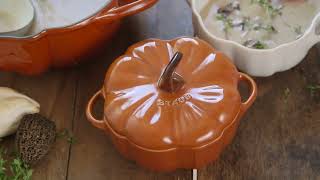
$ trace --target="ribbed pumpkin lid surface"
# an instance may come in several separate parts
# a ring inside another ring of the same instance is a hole
[[[236,68],[225,55],[217,51],[205,42],[196,38],[181,38],[171,41],[165,41],[153,39],[141,42],[129,48],[127,52],[113,63],[107,73],[103,90],[105,101],[105,122],[118,135],[126,138],[132,143],[144,148],[155,150],[163,150],[180,147],[199,147],[213,141],[223,134],[224,129],[232,123],[239,112],[241,104],[241,98],[238,91],[238,83],[241,75]]]

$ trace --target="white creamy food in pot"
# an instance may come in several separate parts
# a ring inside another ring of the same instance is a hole
[[[26,26],[32,21],[33,15],[32,7],[29,1],[23,0],[0,0],[0,33],[4,33],[12,31],[16,31]]]
[[[218,37],[234,41],[251,48],[260,49],[265,49],[277,47],[279,45],[293,41],[301,37],[305,31],[310,26],[313,19],[320,9],[320,1],[316,0],[208,0],[201,10],[200,14],[208,31]]]
[[[42,31],[43,30],[52,28],[63,27],[71,25],[79,22],[93,15],[106,6],[112,1],[110,0],[31,0],[32,3],[35,9],[36,15],[34,23],[30,33],[28,34],[33,35]]]
[[[15,20],[14,21],[14,16],[9,13],[5,11],[0,11],[0,17],[1,15],[0,24],[0,32],[6,32],[18,29],[19,28],[21,27],[16,27]]]

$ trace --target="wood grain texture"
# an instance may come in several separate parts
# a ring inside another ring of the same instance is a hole
[[[155,173],[142,168],[120,156],[106,135],[92,126],[85,118],[84,110],[90,96],[101,88],[106,70],[114,59],[124,53],[128,46],[147,38],[156,38],[169,39],[181,36],[192,36],[193,32],[190,9],[184,0],[160,0],[156,6],[149,10],[138,15],[124,19],[123,25],[120,31],[106,48],[102,55],[70,69],[54,70],[37,77],[26,77],[11,73],[0,72],[0,86],[11,87],[32,97],[41,103],[41,113],[55,121],[59,131],[66,129],[73,133],[77,143],[69,144],[65,138],[58,138],[54,147],[43,161],[34,168],[33,180],[110,180],[128,180],[133,179],[149,180],[192,179],[191,171],[181,170],[171,173]],[[277,74],[268,78],[257,78],[259,89],[259,96],[256,102],[243,119],[234,142],[227,148],[218,161],[198,171],[199,180],[261,180],[265,179],[320,180],[320,91],[311,92],[306,88],[310,85],[320,84],[320,57],[317,49],[313,48],[303,62],[295,68],[289,71]],[[0,142],[0,147],[12,149],[14,136],[11,136]],[[102,101],[95,108],[97,117],[102,114]]]
[[[320,91],[316,92],[312,95],[307,88],[309,85],[320,84],[320,76],[319,72],[320,66],[319,55],[317,50],[313,48],[302,64],[289,71],[277,74],[272,77],[266,78],[258,78],[259,95],[256,102],[243,119],[240,126],[238,133],[233,143],[226,150],[217,162],[199,171],[199,180],[213,179],[236,180],[274,179],[289,180],[316,180],[320,179],[320,136],[319,132],[320,128]]]
[[[75,86],[72,79],[73,79],[72,73],[60,71],[62,72],[52,72],[36,77],[27,77],[16,75],[12,78],[10,87],[33,98],[41,104],[41,113],[56,123],[58,131],[59,130],[71,127],[73,112],[74,91],[73,89]],[[55,146],[41,163],[36,166],[34,173],[34,179],[50,180],[61,179],[65,179],[67,172],[69,152],[69,143],[65,140],[57,139]]]

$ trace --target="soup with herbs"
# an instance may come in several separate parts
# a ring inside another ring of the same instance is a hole
[[[207,29],[213,34],[218,37],[234,41],[251,48],[260,49],[264,49],[273,48],[281,44],[296,40],[302,36],[307,28],[310,26],[313,19],[319,10],[320,6],[319,0],[208,0],[200,12],[202,18]]]

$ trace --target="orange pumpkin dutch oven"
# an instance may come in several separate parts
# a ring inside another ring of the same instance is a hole
[[[78,63],[79,60],[89,55],[91,55],[94,50],[100,47],[112,36],[119,27],[121,18],[138,13],[154,5],[159,0],[106,0],[107,4],[97,12],[78,22],[67,26],[45,29],[38,33],[30,36],[16,37],[8,37],[0,36],[0,70],[18,72],[24,74],[38,74],[44,72],[50,67],[61,67]],[[44,11],[49,11],[52,7],[48,5]],[[74,9],[80,5],[78,4],[74,4]],[[72,1],[76,3],[81,3],[81,1]],[[74,11],[71,13],[81,12],[80,10],[78,11]],[[43,4],[47,2],[39,2]]]
[[[239,73],[235,67],[225,55],[217,51],[205,42],[196,38],[181,38],[170,41],[165,41],[154,39],[144,41],[130,47],[125,54],[117,59],[111,66],[107,72],[103,89],[96,93],[89,102],[86,113],[89,121],[96,127],[103,130],[110,135],[114,144],[122,155],[150,169],[164,171],[170,171],[179,168],[200,168],[217,159],[222,150],[229,144],[234,136],[241,117],[253,103],[257,94],[257,88],[255,82],[245,74]],[[97,120],[92,115],[92,106],[100,95],[104,98],[104,120]],[[246,102],[242,102],[237,88],[239,81],[244,81],[250,86],[251,94]]]

